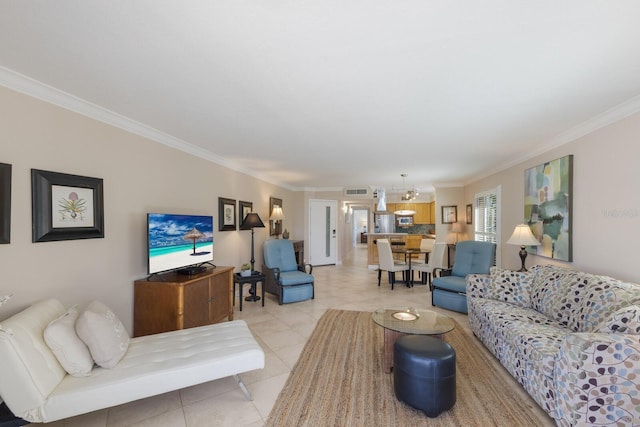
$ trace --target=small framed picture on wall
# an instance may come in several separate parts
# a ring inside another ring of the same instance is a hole
[[[442,223],[445,224],[452,224],[456,222],[457,222],[457,206],[442,206]]]
[[[219,198],[219,231],[236,231],[236,199]]]

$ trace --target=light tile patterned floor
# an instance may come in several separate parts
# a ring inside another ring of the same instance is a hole
[[[392,292],[384,274],[381,287],[377,287],[377,273],[366,268],[366,245],[357,245],[343,265],[318,267],[314,268],[315,284],[315,300],[279,306],[274,296],[268,294],[264,307],[259,303],[243,302],[243,312],[238,311],[238,305],[236,300],[235,319],[245,319],[266,354],[265,369],[242,374],[242,378],[253,396],[254,401],[247,401],[233,378],[226,378],[177,391],[53,423],[40,425],[60,427],[64,426],[95,427],[148,426],[159,427],[262,426],[317,321],[328,308],[351,310],[372,311],[379,307],[431,307],[428,286],[417,285],[412,288],[397,284]],[[468,332],[469,327],[466,315],[441,310],[454,318]]]

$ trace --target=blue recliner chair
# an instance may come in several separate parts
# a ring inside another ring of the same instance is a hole
[[[466,276],[469,274],[489,274],[490,267],[494,264],[496,243],[475,241],[462,241],[457,243],[456,248],[454,262],[452,270],[442,270],[439,277],[434,278],[432,284],[432,305],[443,308],[463,313],[468,313],[466,293]]]
[[[309,264],[299,266],[297,264],[292,241],[285,239],[271,239],[265,241],[263,245],[263,254],[264,260],[263,271],[266,276],[265,291],[275,295],[278,297],[279,304],[302,301],[314,298],[314,278],[312,274],[312,266]]]

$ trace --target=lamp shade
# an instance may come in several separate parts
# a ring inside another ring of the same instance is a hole
[[[282,207],[277,205],[276,204],[273,208],[272,212],[269,219],[275,221],[283,220],[286,219],[283,213]]]
[[[451,232],[457,233],[461,233],[463,231],[463,227],[461,223],[460,222],[457,222],[453,223],[451,228]]]
[[[245,230],[251,229],[255,227],[262,228],[266,227],[260,218],[257,213],[251,212],[246,215],[241,225],[240,224],[240,229]]]
[[[521,246],[535,246],[540,245],[540,242],[536,239],[528,225],[523,223],[516,226],[516,227],[513,233],[506,243],[509,244]]]

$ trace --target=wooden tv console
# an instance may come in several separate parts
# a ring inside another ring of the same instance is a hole
[[[209,268],[204,272],[193,275],[179,275],[175,273],[169,273],[153,276],[148,279],[142,279],[134,281],[134,336],[141,336],[217,323],[225,319],[233,320],[233,267],[219,266],[214,269]]]

